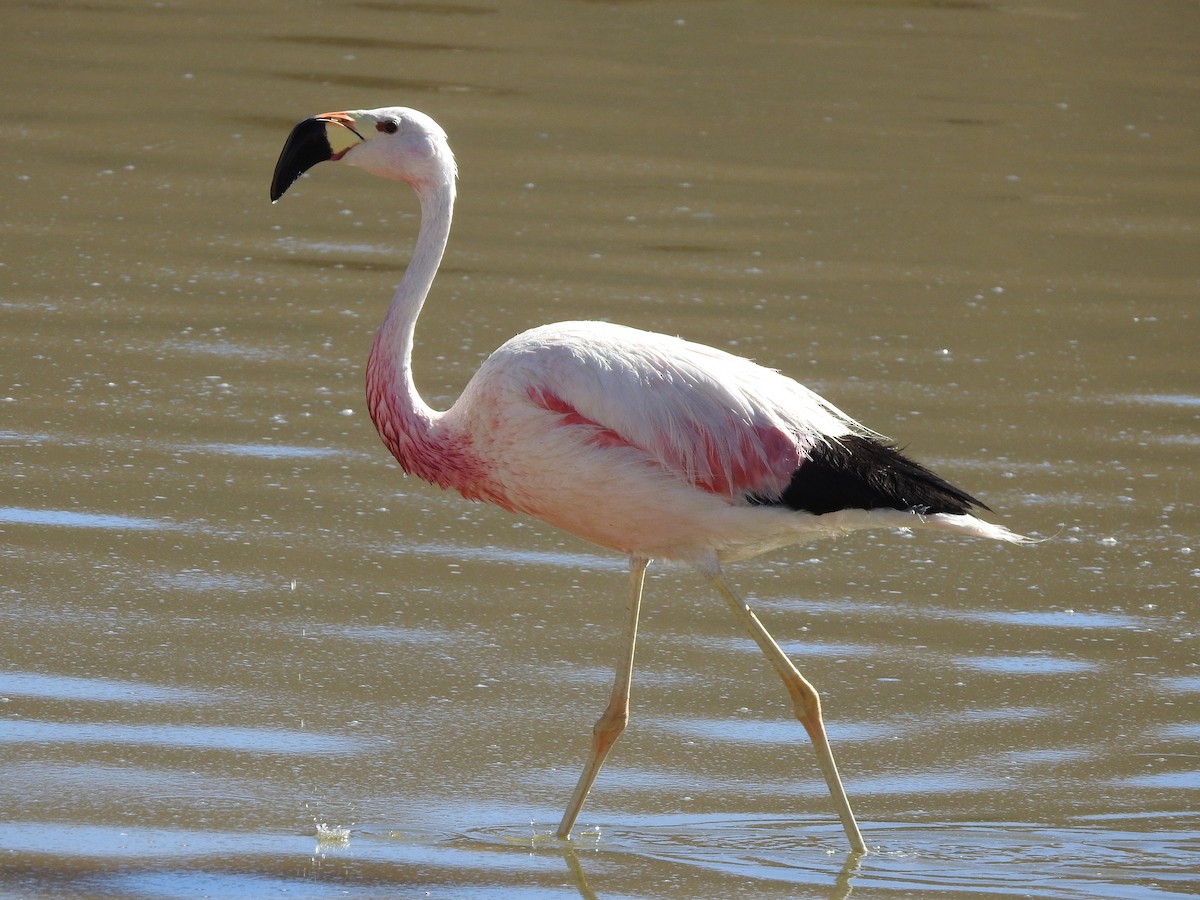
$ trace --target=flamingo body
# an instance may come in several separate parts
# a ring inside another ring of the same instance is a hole
[[[386,378],[370,381],[371,414],[387,445],[405,470],[463,495],[537,517],[596,544],[628,554],[704,565],[741,559],[816,536],[881,525],[941,524],[971,531],[986,525],[971,515],[938,519],[885,505],[864,509],[865,485],[847,491],[844,503],[827,496],[820,515],[802,508],[803,496],[786,503],[784,493],[802,467],[819,465],[815,451],[855,436],[893,455],[893,451],[835,407],[789,378],[733,355],[676,338],[602,322],[570,322],[538,327],[509,340],[486,360],[450,410],[434,416],[428,445],[399,440],[395,424],[405,415],[387,403]],[[369,371],[387,371],[376,344]],[[876,491],[876,504],[893,502]]]
[[[592,754],[558,832],[565,838],[609,749],[625,724],[643,571],[651,558],[690,563],[705,574],[757,641],[782,678],[810,735],[853,849],[865,850],[825,738],[818,697],[723,577],[720,565],[819,536],[872,527],[928,527],[1014,542],[1026,539],[972,514],[984,505],[915,462],[814,392],[779,373],[732,354],[673,337],[591,320],[543,325],[508,340],[485,361],[449,411],[428,408],[416,390],[410,368],[415,324],[445,250],[454,205],[456,166],[443,130],[422,112],[398,107],[324,114],[301,122],[287,138],[270,192],[276,201],[303,171],[323,160],[337,160],[411,185],[421,204],[421,223],[413,254],[377,334],[367,365],[367,398],[370,415],[385,444],[406,472],[465,496],[539,518],[591,542],[630,556],[633,590],[628,608],[627,645],[608,708],[596,726]]]

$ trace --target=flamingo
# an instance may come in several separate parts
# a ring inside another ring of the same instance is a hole
[[[1016,543],[1029,539],[974,515],[986,505],[902,454],[894,445],[791,378],[735,355],[675,337],[595,320],[541,325],[510,339],[486,359],[449,410],[435,411],[423,401],[414,384],[411,359],[415,326],[447,246],[456,192],[457,166],[443,129],[425,113],[402,107],[324,113],[299,121],[285,141],[269,191],[273,203],[304,173],[321,161],[337,161],[411,186],[419,200],[421,217],[412,255],[378,330],[365,368],[368,413],[384,443],[406,473],[512,512],[531,515],[629,559],[629,584],[623,646],[608,704],[595,724],[589,755],[555,835],[567,840],[598,773],[626,724],[644,574],[651,559],[689,564],[711,584],[780,675],[813,749],[853,854],[867,852],[826,736],[818,692],[787,657],[724,574],[723,565],[814,538],[866,528],[929,528]]]

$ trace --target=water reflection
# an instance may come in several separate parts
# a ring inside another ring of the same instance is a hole
[[[1031,654],[1018,656],[974,656],[959,658],[956,662],[960,665],[986,672],[1008,675],[1059,675],[1083,672],[1097,668],[1096,664],[1082,660],[1042,655]]]
[[[94,744],[106,748],[112,745],[150,747],[189,750],[217,750],[236,754],[261,753],[306,756],[318,754],[350,753],[357,749],[357,742],[343,736],[265,729],[236,728],[207,725],[201,727],[173,726],[158,724],[134,725],[107,723],[54,722],[23,720],[7,722],[0,732],[0,743],[15,744],[50,744],[60,746],[75,744]]]
[[[341,451],[333,448],[323,447],[292,446],[277,444],[235,444],[216,443],[189,446],[183,450],[214,454],[269,459],[298,458],[318,458],[339,455]]]
[[[652,866],[656,883],[735,890],[749,878],[759,885],[757,896],[846,899],[856,887],[864,891],[917,892],[922,896],[1029,895],[1055,900],[1127,897],[1140,874],[1152,874],[1157,886],[1133,890],[1136,897],[1175,897],[1194,883],[1185,863],[1192,853],[1187,843],[1165,832],[1098,832],[1089,828],[1051,829],[984,823],[946,826],[879,823],[869,856],[861,857],[794,843],[795,822],[746,819],[699,819],[668,826],[648,823],[636,831],[594,833],[568,845],[537,833],[481,829],[459,835],[436,836],[409,831],[335,830],[336,842],[309,835],[243,835],[216,831],[75,826],[47,829],[32,822],[0,823],[0,843],[13,852],[48,851],[78,863],[90,860],[93,871],[84,886],[125,896],[188,896],[237,897],[266,888],[306,897],[345,892],[348,886],[361,891],[391,890],[408,883],[419,866],[424,887],[446,887],[457,896],[472,894],[472,884],[497,886],[507,896],[561,896],[564,876],[573,896],[590,897],[638,896],[621,874],[634,866]],[[1088,876],[1096,858],[1106,858],[1114,876],[1111,886],[1098,885]],[[1049,881],[1043,875],[1049,866],[1057,874]]]
[[[86,678],[44,674],[32,672],[6,671],[0,673],[0,696],[7,697],[19,696],[49,699],[96,702],[169,703],[198,703],[204,696],[199,692],[183,689],[96,677]]]
[[[0,507],[0,524],[77,528],[109,529],[119,531],[165,530],[182,527],[170,522],[120,514],[92,513],[58,509],[26,509],[11,507]]]

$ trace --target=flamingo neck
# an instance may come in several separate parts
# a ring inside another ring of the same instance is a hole
[[[405,470],[437,483],[447,484],[445,475],[436,473],[436,425],[442,414],[428,406],[417,391],[412,373],[412,354],[416,322],[441,262],[449,235],[455,196],[454,176],[451,170],[443,181],[414,184],[421,208],[420,226],[409,264],[395,292],[375,339],[367,364],[367,398],[370,415],[383,441]]]
[[[410,259],[377,333],[367,364],[368,379],[375,371],[380,381],[379,386],[400,397],[410,413],[417,414],[423,419],[431,419],[437,415],[421,398],[413,381],[413,337],[418,317],[432,286],[450,236],[450,221],[454,213],[455,186],[452,174],[445,181],[435,185],[422,184],[415,187],[421,206],[421,222]]]

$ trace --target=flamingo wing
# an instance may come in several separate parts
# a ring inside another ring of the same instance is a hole
[[[716,349],[674,338],[605,323],[579,322],[534,328],[511,340],[489,359],[479,374],[486,378],[489,368],[503,367],[506,382],[519,384],[529,402],[555,417],[554,424],[587,429],[587,442],[595,447],[632,447],[641,450],[666,471],[696,488],[732,499],[780,496],[814,447],[834,437],[871,433],[813,392],[777,372]]]
[[[846,509],[889,509],[921,514],[969,514],[972,507],[988,507],[901,453],[896,447],[796,381],[738,356],[673,337],[605,323],[578,321],[534,328],[505,343],[483,366],[476,381],[502,387],[509,402],[538,411],[542,429],[571,428],[585,448],[597,450],[633,448],[679,482],[732,503],[774,506],[820,515]],[[534,442],[549,435],[534,429],[525,436]]]

